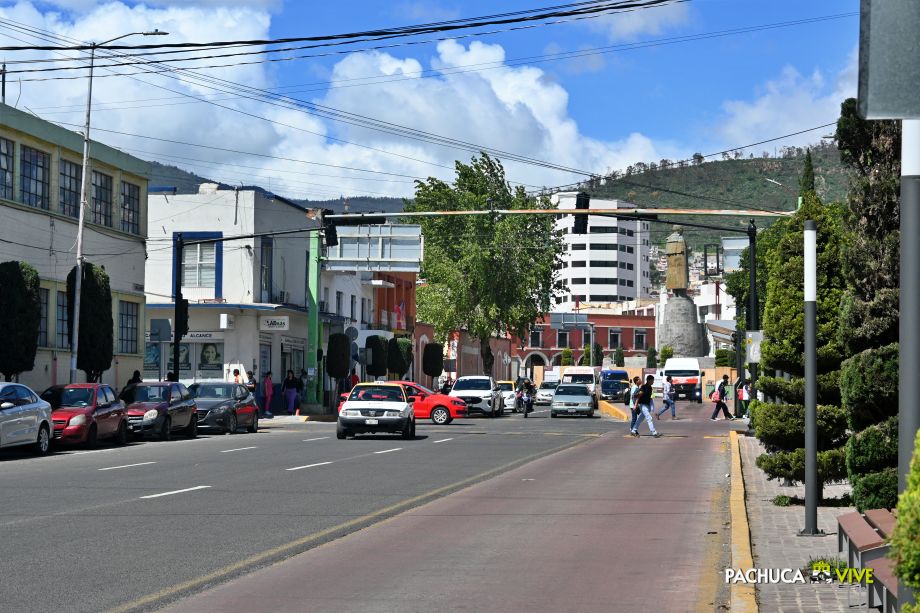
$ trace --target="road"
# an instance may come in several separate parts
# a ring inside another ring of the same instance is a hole
[[[483,609],[504,592],[479,590],[485,572],[488,585],[517,585],[521,590],[504,595],[523,604],[533,585],[547,585],[546,549],[564,552],[573,569],[582,555],[587,577],[607,576],[609,586],[653,579],[634,576],[643,567],[660,568],[665,579],[679,568],[680,582],[665,581],[685,599],[690,584],[696,601],[716,598],[699,567],[717,562],[723,511],[716,505],[728,454],[718,453],[725,439],[702,437],[725,427],[697,418],[664,423],[665,439],[624,439],[625,425],[604,419],[549,419],[544,411],[525,420],[520,416],[458,420],[447,426],[419,425],[416,441],[376,435],[345,441],[335,440],[333,423],[271,424],[258,433],[72,451],[41,459],[10,451],[0,455],[0,536],[4,545],[0,569],[5,581],[5,610],[152,610],[178,600],[179,610],[199,611],[205,602],[224,602],[208,588],[234,578],[245,581],[261,572],[284,572],[309,559],[292,577],[336,591],[347,587],[351,599],[343,603],[322,590],[311,590],[312,600],[278,601],[276,610],[381,610],[444,609],[436,594],[465,598],[469,610]],[[637,568],[618,570],[618,544],[600,551],[588,546],[614,537],[621,539],[622,551],[635,551]],[[348,573],[377,578],[364,589],[355,586]],[[381,579],[391,586],[382,597],[388,606],[374,608]],[[585,531],[570,542],[569,515]],[[521,567],[530,571],[526,581],[507,582]],[[428,590],[412,578],[436,574]],[[533,549],[521,551],[513,542],[531,542]],[[261,587],[280,597],[273,584],[262,581]]]

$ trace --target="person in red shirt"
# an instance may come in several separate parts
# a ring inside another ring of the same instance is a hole
[[[351,373],[350,382],[350,386],[352,390],[357,384],[360,380],[357,374],[355,369],[352,369]]]

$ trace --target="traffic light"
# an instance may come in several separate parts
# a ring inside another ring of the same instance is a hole
[[[175,341],[177,342],[189,332],[189,310],[188,312],[189,300],[179,297],[176,302],[175,323]]]
[[[574,215],[574,223],[573,234],[588,234],[588,215],[586,214]],[[587,193],[579,192],[576,197],[575,206],[576,210],[589,210],[590,197]]]
[[[325,216],[334,214],[334,211],[330,209],[324,209],[323,214],[323,231],[325,239],[325,245],[329,247],[338,245],[336,226],[335,221],[326,219]]]

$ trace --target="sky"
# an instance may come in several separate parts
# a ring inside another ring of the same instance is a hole
[[[291,198],[326,199],[342,196],[412,196],[415,180],[432,176],[451,181],[456,159],[467,163],[474,152],[428,143],[304,112],[305,102],[560,165],[583,174],[506,160],[507,179],[534,189],[571,184],[591,173],[601,174],[639,162],[682,159],[736,148],[836,121],[841,101],[856,94],[859,0],[689,0],[664,6],[551,25],[465,37],[469,32],[435,34],[389,42],[411,44],[363,50],[368,44],[173,63],[170,68],[225,64],[284,57],[290,60],[155,74],[150,67],[108,68],[104,57],[97,57],[93,89],[92,138],[143,158],[171,164],[229,184],[257,185]],[[101,42],[125,33],[160,29],[170,35],[156,38],[130,37],[123,44],[205,42],[324,35],[485,15],[560,3],[510,0],[352,0],[340,3],[299,0],[0,1],[0,46],[48,44],[48,36],[66,37],[67,41]],[[81,132],[86,102],[87,69],[37,73],[12,71],[78,65],[63,58],[76,52],[2,51],[7,67],[6,103]],[[826,128],[743,150],[746,156],[815,142],[834,129]],[[259,99],[263,89],[286,95],[285,101]],[[60,59],[58,63],[22,64],[23,59]]]

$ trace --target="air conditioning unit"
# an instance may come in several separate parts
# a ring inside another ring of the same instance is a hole
[[[281,304],[288,303],[289,301],[289,293],[286,291],[280,291],[277,297],[276,298],[276,302]]]

